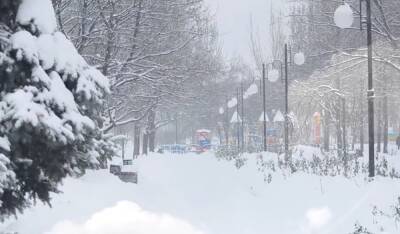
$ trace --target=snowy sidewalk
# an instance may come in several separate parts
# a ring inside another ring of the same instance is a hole
[[[384,226],[387,234],[397,233],[394,220],[377,217],[373,223],[372,211],[374,206],[387,211],[396,202],[400,192],[400,184],[398,180],[378,177],[373,183],[366,182],[362,176],[351,179],[340,177],[322,177],[300,173],[285,178],[278,172],[274,174],[270,184],[264,182],[264,175],[258,171],[255,155],[250,155],[246,165],[238,170],[233,162],[219,161],[212,155],[188,155],[176,157],[165,155],[153,155],[135,160],[139,173],[139,185],[124,183],[106,171],[91,171],[79,179],[67,179],[61,189],[65,194],[55,195],[53,201],[53,209],[41,204],[25,212],[17,221],[9,220],[3,225],[6,231],[17,231],[21,234],[40,234],[44,233],[61,234],[73,232],[79,234],[129,234],[142,234],[146,230],[152,230],[151,234],[169,233],[169,229],[159,230],[161,223],[167,222],[169,227],[175,225],[174,233],[237,234],[258,234],[265,233],[288,234],[311,234],[318,233],[347,234],[353,231],[356,222],[368,227],[373,232]],[[153,226],[154,229],[146,229],[147,225]]]

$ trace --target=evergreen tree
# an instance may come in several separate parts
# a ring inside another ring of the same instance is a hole
[[[65,176],[85,173],[85,169],[100,167],[113,152],[112,145],[100,130],[102,122],[101,109],[105,96],[109,91],[107,79],[98,71],[88,65],[78,53],[71,42],[61,33],[57,31],[55,15],[50,0],[1,0],[0,5],[0,202],[0,217],[4,217],[21,211],[29,205],[29,201],[38,199],[46,203],[50,203],[50,192],[57,192],[57,186]]]

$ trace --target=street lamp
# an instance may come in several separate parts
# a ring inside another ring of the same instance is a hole
[[[263,148],[265,152],[267,151],[266,134],[266,124],[267,120],[266,105],[266,75],[268,80],[269,81],[273,83],[279,80],[280,73],[279,72],[274,66],[275,62],[280,62],[282,67],[282,65],[281,61],[277,60],[275,60],[270,63],[266,64],[263,64],[262,75],[262,85],[263,109],[263,137]],[[272,67],[271,68],[271,69],[268,68]]]
[[[288,88],[289,65],[292,65],[292,61],[293,61],[295,65],[302,66],[305,62],[305,57],[303,53],[299,51],[292,57],[292,52],[291,48],[289,48],[288,44],[285,44],[284,49],[284,58],[285,80],[284,78],[285,84],[285,122],[284,126],[285,134],[285,157],[287,161],[289,158],[289,107],[288,92],[289,86]]]
[[[351,8],[347,3],[343,3],[342,5],[337,8],[334,14],[334,21],[337,26],[344,29],[346,28],[350,28],[352,25],[354,20],[353,13],[352,9]]]
[[[242,149],[243,152],[245,143],[244,134],[244,100],[249,98],[253,95],[257,94],[258,92],[258,86],[254,83],[251,84],[246,90],[245,92],[244,87],[243,79],[241,78],[240,88],[237,88],[237,90],[236,97],[234,97],[230,100],[227,103],[227,107],[230,108],[236,107],[236,111],[233,116],[231,120],[231,123],[237,123],[237,132],[238,146],[238,150]],[[222,107],[219,110],[220,114],[222,115],[224,111]],[[239,123],[241,123],[241,131],[240,133],[240,128]],[[239,114],[239,112],[241,114],[241,118]],[[241,137],[241,142],[240,140]]]
[[[360,0],[360,21],[361,29],[363,29],[363,24],[366,23],[367,27],[367,34],[368,56],[368,88],[367,92],[368,102],[368,118],[369,140],[369,177],[374,177],[375,175],[374,140],[374,98],[373,77],[372,54],[372,33],[371,4],[371,0]],[[346,28],[350,27],[353,22],[353,12],[348,4],[344,3],[343,5],[339,6],[335,13],[335,22],[338,27],[342,28]],[[362,5],[365,2],[366,14],[366,21],[363,20]]]
[[[294,57],[294,63],[299,66],[303,65],[305,62],[305,57],[304,53],[300,52],[299,52],[295,54]]]
[[[219,109],[219,114],[222,115],[224,114],[224,109],[225,108],[221,107]]]
[[[272,70],[269,70],[267,75],[268,77],[268,81],[273,82],[275,82],[279,80],[280,75],[279,70],[275,69],[270,69]]]

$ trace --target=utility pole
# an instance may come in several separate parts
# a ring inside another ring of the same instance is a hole
[[[285,137],[284,135],[285,140],[284,145],[285,143],[285,155],[286,161],[289,157],[289,123],[288,116],[289,110],[288,105],[288,46],[289,45],[285,44],[285,121],[284,125]]]
[[[367,33],[368,55],[368,89],[367,93],[368,99],[368,118],[369,140],[369,177],[375,177],[375,159],[374,155],[375,151],[374,147],[375,143],[374,134],[374,99],[373,76],[372,52],[372,35],[371,4],[371,0],[365,0],[366,4],[367,16]]]
[[[265,153],[267,151],[266,134],[266,94],[265,85],[266,79],[265,81],[266,71],[265,64],[263,64],[262,73],[262,86],[263,104],[263,148]]]

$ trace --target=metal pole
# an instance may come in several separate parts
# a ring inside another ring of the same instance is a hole
[[[342,125],[343,129],[343,147],[343,152],[344,160],[347,160],[347,152],[346,131],[346,101],[344,97],[342,99],[342,115],[343,117],[342,121],[343,121]]]
[[[240,150],[240,135],[239,118],[239,99],[240,101],[239,97],[240,93],[239,95],[239,88],[237,88],[237,103],[236,108],[237,106],[236,110],[237,116],[236,115],[237,119],[236,121],[237,133],[237,147],[239,153]]]
[[[241,139],[242,141],[241,143],[242,147],[241,145],[242,153],[245,149],[245,143],[244,126],[244,96],[243,98],[244,94],[244,91],[243,82],[241,82],[241,97],[240,95],[241,99],[241,130],[242,128],[241,137],[242,137]]]
[[[372,52],[372,32],[371,9],[371,0],[366,0],[367,20],[367,33],[368,55],[368,89],[367,93],[368,99],[368,118],[369,140],[369,177],[375,177],[375,169],[374,146],[374,98],[373,79],[373,75]]]
[[[289,135],[288,116],[288,93],[288,46],[289,45],[285,44],[285,121],[284,126],[285,136],[285,158],[288,159],[289,155]]]
[[[262,85],[263,93],[262,91],[263,97],[263,142],[264,152],[268,151],[267,150],[266,135],[266,97],[265,82],[265,77],[266,73],[265,64],[263,64],[262,77]]]
[[[178,144],[178,115],[176,112],[175,117],[175,144]]]

